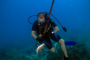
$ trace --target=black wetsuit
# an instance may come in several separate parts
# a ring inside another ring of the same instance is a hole
[[[51,42],[50,39],[50,38],[56,42],[57,42],[62,38],[57,34],[56,33],[54,34],[50,33],[54,30],[52,29],[57,26],[51,19],[49,19],[48,24],[48,26],[49,30],[42,36],[43,40],[38,42],[43,43],[47,46],[47,48],[51,49],[53,47]],[[39,23],[37,19],[33,24],[32,31],[36,31],[36,33],[37,35],[42,34],[43,34],[46,24],[46,22],[44,23]]]

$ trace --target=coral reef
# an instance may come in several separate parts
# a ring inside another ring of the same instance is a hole
[[[37,55],[34,53],[35,52],[35,50],[34,51],[32,49],[29,48],[29,49],[23,51],[26,51],[24,53],[20,53],[18,55],[16,53],[18,53],[16,52],[16,49],[12,50],[11,52],[7,53],[5,51],[0,52],[2,54],[0,55],[0,60],[63,60],[63,56],[64,56],[59,44],[57,43],[55,44],[55,48],[56,48],[56,53],[53,53],[48,50],[46,51],[46,50],[43,50]],[[69,60],[90,60],[90,53],[87,47],[87,44],[84,43],[77,43],[75,46],[66,46],[68,52],[68,55],[69,55]],[[30,52],[30,51],[32,51]],[[32,52],[32,54],[31,53]],[[30,51],[29,51],[30,50]],[[28,51],[28,52],[27,52]],[[26,53],[25,53],[26,52]]]

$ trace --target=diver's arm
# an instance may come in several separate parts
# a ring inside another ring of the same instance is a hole
[[[32,37],[36,39],[38,37],[35,35],[35,31],[32,31],[31,34]]]
[[[57,33],[59,30],[58,26],[56,26],[54,31],[52,32]]]

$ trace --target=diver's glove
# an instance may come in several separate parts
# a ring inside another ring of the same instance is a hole
[[[36,40],[38,41],[42,41],[44,39],[41,37],[37,37]]]

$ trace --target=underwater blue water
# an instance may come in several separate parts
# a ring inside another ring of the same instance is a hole
[[[49,12],[51,6],[52,0],[0,0],[0,48],[10,49],[14,48],[18,48],[20,49],[25,48],[29,46],[34,47],[35,39],[34,40],[31,36],[31,32],[32,24],[31,26],[28,22],[28,17],[32,15],[35,15],[40,12]],[[56,20],[55,20],[51,17],[54,21],[59,27],[60,28],[60,32],[58,34],[62,37],[67,41],[80,41],[81,43],[84,42],[88,44],[89,47],[90,45],[90,0],[55,0],[54,6],[52,12],[53,15],[59,19],[59,20],[62,24],[64,26],[67,28],[67,32],[65,33],[60,26]],[[33,23],[34,22],[36,18],[32,18],[30,21]]]

